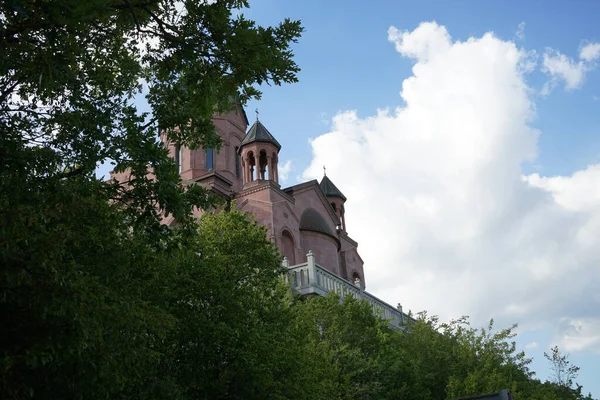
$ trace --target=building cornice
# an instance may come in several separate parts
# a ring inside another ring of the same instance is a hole
[[[188,184],[199,184],[203,186],[208,188],[217,194],[229,199],[232,197],[234,192],[232,190],[233,182],[228,179],[216,171],[212,171],[199,177],[192,179],[187,180],[183,183]]]
[[[291,196],[295,196],[295,193],[301,193],[309,190],[314,189],[317,194],[324,205],[331,219],[334,224],[334,226],[338,226],[340,223],[337,216],[333,210],[321,188],[317,180],[313,180],[293,186],[283,189],[285,193],[291,192]]]
[[[340,237],[342,238],[355,247],[358,247],[358,243],[356,241],[349,237],[349,235],[345,232],[341,231],[340,233]]]
[[[288,201],[293,204],[295,203],[295,199],[287,193],[282,191],[279,184],[271,180],[259,180],[253,182],[259,182],[256,184],[248,187],[239,192],[235,193],[234,196],[236,198],[241,198],[253,193],[259,192],[263,190],[272,189],[282,196]]]

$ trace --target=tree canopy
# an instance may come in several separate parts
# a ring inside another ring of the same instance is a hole
[[[253,234],[237,244],[251,253],[217,257],[214,242],[224,239],[209,227],[222,222],[207,217],[200,236],[192,208],[209,208],[215,201],[202,187],[183,187],[175,164],[158,138],[159,129],[180,146],[218,148],[220,142],[210,118],[260,95],[256,85],[294,83],[299,70],[290,47],[303,32],[299,21],[286,20],[274,27],[263,27],[244,17],[242,11],[249,4],[244,0],[194,1],[146,0],[62,0],[40,1],[12,0],[0,3],[0,234],[2,270],[0,277],[0,331],[2,339],[0,358],[0,398],[99,398],[218,397],[217,393],[231,392],[231,385],[243,383],[229,369],[267,359],[259,357],[256,330],[279,304],[270,294],[279,259],[256,227],[241,226],[240,217],[229,213],[230,223]],[[193,356],[183,348],[193,348],[197,357],[203,354],[200,345],[193,346],[192,326],[204,328],[196,333],[223,341],[203,344],[211,361],[204,371],[183,369],[182,361]],[[95,178],[98,164],[112,161],[115,171],[130,170],[133,178],[124,185]],[[140,113],[134,99],[144,86],[151,113]],[[180,226],[171,230],[159,223],[164,214],[174,214]],[[223,291],[199,295],[209,281]],[[183,318],[190,313],[190,302],[200,310],[185,326]],[[181,382],[193,373],[197,383],[184,389]],[[197,390],[201,377],[216,387]],[[239,306],[240,324],[233,324],[233,306]],[[258,392],[258,381],[243,390]],[[227,289],[243,297],[226,297]],[[286,320],[271,316],[274,325]],[[251,335],[243,342],[237,333]],[[214,374],[227,377],[223,384]],[[263,386],[274,384],[265,378]],[[260,272],[247,274],[252,267]],[[252,289],[248,285],[263,282]]]
[[[286,20],[274,27],[263,27],[248,19],[240,11],[249,4],[244,0],[195,1],[151,0],[63,0],[41,1],[12,0],[0,4],[0,111],[2,175],[23,172],[15,179],[36,181],[69,178],[75,175],[91,175],[99,164],[111,160],[116,171],[130,170],[136,178],[130,181],[127,191],[118,185],[102,187],[108,198],[120,201],[130,214],[134,226],[157,229],[158,213],[174,214],[185,224],[193,206],[207,206],[207,200],[198,187],[183,192],[174,163],[158,140],[158,129],[167,134],[170,141],[193,148],[202,147],[218,148],[220,142],[211,119],[215,112],[228,112],[236,101],[243,105],[248,99],[260,97],[259,84],[277,84],[296,82],[299,68],[293,60],[291,46],[299,37],[303,29],[298,21]],[[133,98],[145,86],[151,113],[139,113]],[[154,174],[153,180],[146,176],[149,167]]]
[[[392,330],[386,322],[373,315],[371,307],[364,302],[348,297],[342,301],[334,294],[324,298],[317,298],[297,304],[298,314],[308,338],[307,347],[314,359],[319,359],[321,368],[319,374],[323,392],[329,391],[329,398],[352,399],[390,399],[441,400],[496,392],[502,389],[509,389],[516,400],[592,400],[591,396],[583,396],[581,387],[573,382],[541,382],[528,367],[531,361],[524,353],[516,350],[514,326],[506,329],[496,329],[492,320],[486,329],[477,329],[470,326],[466,317],[453,321],[441,323],[437,317],[430,317],[425,313],[420,314],[415,321],[400,331]],[[574,367],[560,354],[552,359],[561,361],[562,370]]]

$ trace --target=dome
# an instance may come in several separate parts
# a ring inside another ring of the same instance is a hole
[[[299,228],[302,230],[307,230],[321,233],[335,237],[329,225],[322,215],[313,208],[308,208],[301,215]]]
[[[240,147],[250,143],[257,142],[271,143],[279,150],[281,149],[281,145],[279,143],[261,122],[258,119],[252,126],[247,133],[243,139],[241,143]]]

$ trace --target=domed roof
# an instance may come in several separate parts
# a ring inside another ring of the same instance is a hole
[[[301,215],[299,228],[302,230],[308,230],[325,234],[335,237],[329,225],[322,215],[313,208],[308,208]]]
[[[254,142],[261,142],[270,143],[276,146],[279,151],[282,147],[279,143],[267,129],[258,119],[249,130],[241,142],[241,146]]]

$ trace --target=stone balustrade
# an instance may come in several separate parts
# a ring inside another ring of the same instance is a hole
[[[300,264],[290,266],[284,257],[283,266],[288,269],[287,279],[293,291],[301,295],[313,295],[326,296],[329,292],[333,291],[339,294],[342,300],[345,296],[350,296],[367,301],[373,309],[373,313],[388,321],[391,326],[397,329],[401,329],[410,317],[403,312],[400,305],[396,308],[383,301],[363,290],[360,281],[355,284],[350,282],[334,274],[316,263],[314,254],[310,251],[307,255],[307,262]]]

